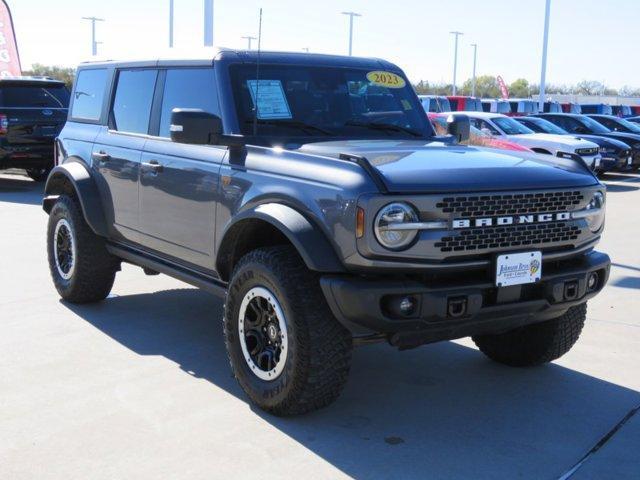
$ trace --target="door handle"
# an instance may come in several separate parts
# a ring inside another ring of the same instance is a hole
[[[103,151],[98,151],[100,152],[96,152],[92,153],[92,158],[97,161],[100,162],[105,162],[111,159],[110,155]]]
[[[143,162],[141,165],[145,168],[150,170],[156,173],[161,173],[164,169],[163,165],[159,163],[159,162],[155,160],[152,160],[147,163]]]

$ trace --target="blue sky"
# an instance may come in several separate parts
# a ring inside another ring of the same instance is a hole
[[[451,81],[453,60],[453,39],[448,31],[457,30],[465,32],[459,43],[459,83],[472,74],[472,43],[478,43],[478,74],[500,74],[509,83],[520,76],[538,83],[540,74],[544,0],[461,0],[451,1],[411,0],[215,0],[214,28],[216,45],[243,48],[247,45],[242,35],[257,35],[259,6],[263,8],[263,49],[300,51],[306,46],[313,52],[346,54],[348,38],[348,20],[340,11],[353,10],[364,15],[355,20],[354,55],[383,57],[400,65],[412,80]],[[23,68],[35,62],[70,66],[90,58],[90,24],[79,17],[93,15],[106,18],[106,22],[98,25],[98,40],[105,42],[100,47],[100,56],[111,58],[154,57],[167,55],[168,21],[168,0],[7,0],[13,13]],[[640,21],[640,0],[552,0],[547,81],[555,84],[574,83],[584,79],[597,80],[618,88],[624,85],[640,87],[640,64],[638,60]],[[202,51],[202,0],[175,0],[175,49],[196,55]]]

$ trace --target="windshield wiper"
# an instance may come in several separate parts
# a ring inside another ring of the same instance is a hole
[[[311,124],[296,120],[282,119],[258,119],[256,123],[261,124],[297,128],[303,130],[311,130],[322,133],[326,135],[335,135],[334,133],[321,127]],[[254,119],[246,119],[244,124],[253,124]]]
[[[354,121],[353,120],[345,122],[345,126],[357,126],[371,129],[376,130],[381,130],[401,132],[407,133],[413,136],[418,137],[424,137],[420,132],[417,132],[409,128],[393,124],[373,122],[368,122]]]

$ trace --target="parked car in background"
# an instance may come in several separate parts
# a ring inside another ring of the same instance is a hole
[[[484,147],[516,151],[524,151],[533,152],[528,148],[514,142],[497,138],[482,131],[471,125],[469,141],[465,142],[469,145]],[[447,118],[454,113],[429,113],[428,117],[432,124],[435,130],[437,135],[443,136],[448,134],[448,130]]]
[[[561,103],[562,111],[564,113],[566,113],[581,114],[582,112],[580,104],[569,102],[567,103]],[[552,113],[554,112],[549,112]]]
[[[611,138],[622,141],[630,146],[632,150],[632,157],[626,167],[636,170],[640,167],[640,134],[636,134],[620,132],[615,132],[607,128],[593,119],[585,115],[565,114],[538,114],[537,117],[543,118],[558,126],[569,133],[579,135],[594,135],[607,138]]]
[[[635,116],[640,116],[640,105],[634,105],[630,107],[632,112],[632,115]]]
[[[426,95],[418,95],[419,98],[426,112],[451,112],[451,107],[449,101],[446,96]]]
[[[590,141],[560,135],[537,133],[508,116],[483,112],[469,112],[468,114],[472,126],[499,139],[512,141],[528,148],[538,153],[556,155],[564,154],[577,155],[592,169],[597,168],[600,158],[598,145]]]
[[[517,117],[516,120],[537,133],[544,133],[562,135],[572,135],[576,138],[581,138],[592,142],[598,145],[601,158],[599,166],[595,166],[594,171],[598,173],[602,173],[613,170],[621,170],[625,169],[632,155],[631,147],[627,144],[621,141],[610,138],[601,137],[594,135],[585,135],[581,134],[577,136],[569,133],[558,126],[541,117],[526,116],[528,117]]]
[[[543,110],[544,112],[555,113],[560,113],[564,110],[563,109],[562,105],[557,101],[546,101],[543,105]]]
[[[479,112],[483,111],[482,103],[481,99],[476,97],[466,96],[447,96],[450,104],[451,111],[475,111]]]
[[[612,114],[618,117],[620,117],[624,118],[633,116],[634,114],[630,106],[626,105],[613,105],[611,106],[612,110]]]
[[[626,119],[611,115],[587,115],[591,118],[604,126],[610,130],[617,132],[622,132],[629,133],[640,134],[640,125],[633,122],[630,122]]]
[[[16,168],[25,170],[28,176],[36,181],[44,181],[54,165],[54,141],[66,121],[69,101],[69,92],[63,82],[47,78],[33,77],[0,78],[0,169]]]
[[[510,103],[506,100],[498,99],[482,99],[482,103],[483,111],[493,113],[507,114],[511,112],[511,107]]]
[[[600,103],[598,104],[581,104],[581,114],[593,114],[612,115],[613,111],[612,107],[607,104]]]

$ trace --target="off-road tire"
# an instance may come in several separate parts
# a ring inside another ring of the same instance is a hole
[[[49,266],[54,285],[59,294],[64,300],[74,303],[87,303],[99,301],[108,296],[114,283],[116,272],[119,268],[119,260],[107,252],[104,238],[97,235],[93,232],[86,222],[80,207],[75,199],[62,194],[57,200],[50,212],[47,231],[47,245]],[[60,273],[55,259],[54,244],[54,237],[56,226],[61,219],[66,220],[74,238],[76,248],[74,270],[70,277],[66,280]]]
[[[32,168],[26,169],[26,173],[28,177],[35,181],[40,183],[46,181],[50,172],[52,168],[51,167],[47,168]]]
[[[522,327],[498,335],[481,335],[472,337],[473,341],[486,356],[497,362],[516,367],[534,366],[550,362],[560,357],[570,350],[578,339],[583,328],[586,317],[587,307],[585,303],[570,308],[565,314],[555,319]]]
[[[308,270],[294,248],[285,245],[254,250],[243,257],[234,269],[226,297],[224,313],[224,338],[232,371],[244,391],[255,404],[267,412],[280,416],[301,414],[322,408],[336,400],[345,385],[350,367],[352,350],[352,334],[335,319],[328,306],[320,287],[318,276]],[[264,381],[254,374],[244,357],[240,343],[239,322],[240,304],[251,288],[264,287],[275,295],[283,311],[287,328],[288,350],[284,370],[275,380]]]

